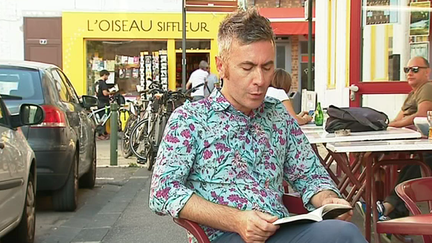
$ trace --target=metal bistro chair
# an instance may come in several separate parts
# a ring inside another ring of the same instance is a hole
[[[432,243],[432,177],[425,177],[411,180],[400,183],[396,188],[396,192],[405,203],[412,215],[412,216],[385,221],[377,222],[376,229],[378,233],[404,234],[409,235],[422,235],[425,243]],[[422,214],[416,203],[418,202],[428,202],[428,214]]]
[[[210,242],[207,236],[202,228],[196,223],[187,219],[173,218],[173,221],[179,225],[184,228],[194,236],[198,241],[198,243],[210,243]],[[290,213],[297,214],[304,214],[309,212],[304,208],[303,203],[298,193],[290,193],[288,194],[284,194],[283,198],[283,202],[285,206],[286,206]]]

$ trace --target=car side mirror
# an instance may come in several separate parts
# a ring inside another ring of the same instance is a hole
[[[43,108],[38,105],[32,104],[22,104],[20,107],[20,111],[18,115],[15,115],[11,116],[11,122],[12,128],[14,128],[27,125],[34,125],[42,123],[45,117],[45,113],[43,109]]]
[[[83,95],[81,98],[82,102],[82,106],[87,109],[91,109],[90,108],[98,105],[98,99],[96,97],[87,95]]]

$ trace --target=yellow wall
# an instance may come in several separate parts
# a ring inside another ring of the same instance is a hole
[[[182,18],[181,13],[97,13],[87,12],[83,13],[69,12],[64,12],[62,18],[63,69],[70,79],[79,94],[84,94],[86,91],[86,60],[85,39],[131,39],[144,40],[148,39],[167,40],[168,64],[168,71],[169,89],[175,88],[176,77],[175,76],[175,40],[182,40]],[[225,14],[204,13],[188,13],[186,18],[187,24],[187,39],[211,39],[210,62],[211,72],[216,73],[215,57],[217,54],[217,33],[219,24],[225,16]]]

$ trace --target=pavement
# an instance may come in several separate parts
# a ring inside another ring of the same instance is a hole
[[[53,212],[49,202],[49,196],[38,197],[38,205],[35,243],[132,243],[136,242],[151,243],[187,243],[186,231],[175,224],[169,216],[162,217],[157,215],[149,209],[148,201],[151,177],[151,172],[145,168],[133,167],[110,167],[108,168],[98,168],[96,185],[94,189],[80,189],[78,209],[74,212]]]
[[[141,164],[137,164],[136,157],[132,156],[128,158],[127,159],[122,156],[121,143],[121,138],[120,133],[118,137],[117,156],[117,164],[115,165],[110,165],[110,155],[111,147],[110,140],[97,140],[96,145],[97,143],[97,167],[132,167],[136,166],[141,167],[143,166]]]

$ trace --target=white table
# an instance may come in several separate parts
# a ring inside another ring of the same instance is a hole
[[[307,123],[309,124],[300,125],[301,130],[306,134],[306,133],[323,132],[324,132],[324,127],[322,126],[317,126],[313,123]]]
[[[381,165],[397,165],[416,164],[420,165],[426,176],[430,175],[430,170],[428,166],[420,160],[408,157],[404,158],[395,155],[406,152],[414,153],[418,153],[426,151],[432,151],[432,140],[424,139],[399,139],[395,140],[363,141],[335,142],[330,142],[325,145],[327,149],[334,159],[342,169],[345,174],[344,178],[339,181],[338,188],[345,193],[349,183],[354,184],[349,192],[347,198],[355,202],[363,195],[366,203],[365,224],[365,235],[367,240],[370,241],[371,227],[371,207],[377,199],[377,190],[373,189],[374,179],[374,175]],[[350,165],[345,153],[356,153],[360,156]],[[364,168],[360,175],[355,173],[360,173],[360,168],[363,164]],[[395,184],[393,183],[387,183],[389,188]],[[377,216],[374,219],[374,225],[376,224]],[[409,133],[406,133],[406,136],[413,136]],[[387,152],[387,157],[382,156]]]
[[[324,130],[318,130],[311,132],[304,133],[311,144],[327,143],[336,142],[364,141],[379,140],[404,139],[408,139],[421,138],[421,133],[410,129],[402,128],[396,128],[390,127],[386,130],[380,131],[356,132],[351,132],[351,134],[346,136],[337,136],[333,133],[329,133]]]
[[[424,139],[411,139],[407,140],[390,140],[368,141],[346,142],[327,143],[326,148],[331,151],[335,153],[360,152],[389,152],[396,151],[400,152],[405,151],[432,151],[432,140]]]

